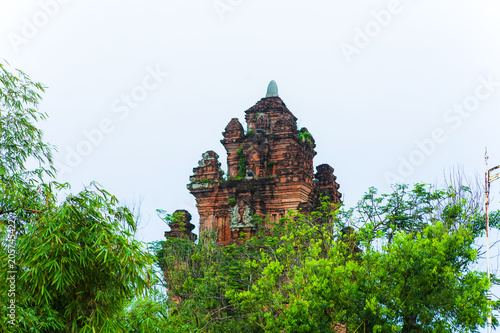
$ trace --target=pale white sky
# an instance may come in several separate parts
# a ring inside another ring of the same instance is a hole
[[[333,166],[347,206],[353,205],[371,185],[389,192],[389,176],[404,182],[441,182],[444,172],[460,164],[469,175],[482,177],[484,169],[484,147],[488,144],[491,165],[500,164],[499,126],[500,122],[500,2],[491,0],[420,0],[352,1],[240,0],[98,1],[58,0],[28,1],[0,0],[0,57],[49,87],[40,108],[51,116],[43,125],[47,140],[59,147],[56,160],[64,169],[60,179],[72,183],[75,190],[95,179],[128,204],[142,197],[143,228],[140,235],[146,241],[162,239],[167,226],[156,217],[155,209],[188,209],[198,223],[194,199],[185,188],[193,169],[205,150],[216,150],[225,168],[225,151],[220,143],[221,133],[233,116],[243,122],[244,112],[264,96],[269,80],[277,80],[280,96],[299,120],[299,126],[306,126],[316,139],[318,153],[314,164],[328,163]],[[492,186],[495,202],[500,198],[500,182]]]
[[[142,197],[143,223],[140,238],[147,241],[162,239],[167,226],[156,216],[155,209],[188,209],[198,224],[195,200],[185,188],[193,169],[205,150],[216,150],[225,168],[225,151],[220,143],[221,133],[232,116],[243,122],[245,111],[264,96],[268,82],[273,79],[278,83],[280,96],[299,120],[299,126],[306,126],[316,139],[318,153],[314,164],[328,163],[333,166],[347,206],[352,206],[371,185],[387,193],[390,181],[440,183],[445,172],[459,165],[472,177],[482,177],[484,170],[484,147],[488,144],[491,166],[500,164],[499,124],[500,120],[500,3],[492,0],[419,0],[354,1],[238,0],[103,1],[53,0],[29,1],[0,0],[0,57],[49,87],[40,108],[51,116],[42,126],[49,141],[59,147],[56,159],[62,171],[60,180],[69,181],[76,191],[94,179],[129,205]],[[500,182],[491,185],[495,204],[499,200]]]

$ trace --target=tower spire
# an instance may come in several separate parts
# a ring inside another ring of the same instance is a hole
[[[269,84],[267,89],[266,98],[269,97],[279,97],[278,92],[278,88],[276,83],[273,79]]]

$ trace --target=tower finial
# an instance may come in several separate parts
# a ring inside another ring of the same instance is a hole
[[[273,79],[269,84],[267,89],[266,98],[269,97],[278,97],[278,88],[276,83]]]

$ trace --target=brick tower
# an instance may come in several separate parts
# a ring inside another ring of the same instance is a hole
[[[242,234],[251,235],[255,233],[257,226],[253,216],[267,217],[272,221],[279,220],[289,209],[300,209],[308,211],[319,205],[319,198],[322,194],[328,196],[333,203],[341,203],[341,195],[338,191],[339,186],[333,173],[334,169],[326,163],[317,167],[314,174],[313,158],[316,154],[315,149],[315,141],[306,128],[297,129],[297,119],[288,109],[278,94],[276,83],[271,80],[266,96],[245,112],[245,117],[247,128],[246,132],[237,118],[233,118],[226,127],[221,141],[227,152],[227,161],[228,171],[225,179],[218,156],[214,151],[208,151],[203,154],[198,166],[194,169],[187,188],[196,199],[200,220],[200,232],[209,229],[217,232],[219,244],[228,244],[237,240]]]

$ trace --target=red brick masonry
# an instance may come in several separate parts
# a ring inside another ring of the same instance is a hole
[[[301,209],[307,212],[319,205],[319,198],[321,194],[328,196],[333,203],[341,203],[341,195],[338,191],[339,186],[333,173],[334,169],[328,164],[318,165],[314,174],[313,158],[316,154],[315,149],[315,141],[306,128],[297,129],[297,119],[288,109],[280,97],[268,97],[262,99],[255,105],[246,111],[245,119],[247,126],[246,135],[242,125],[237,118],[233,118],[226,127],[221,141],[227,152],[228,173],[226,179],[220,167],[219,156],[213,151],[208,151],[203,154],[198,166],[194,170],[187,188],[195,196],[200,217],[200,231],[211,229],[218,232],[218,244],[226,244],[236,241],[242,233],[253,235],[257,227],[253,216],[268,217],[272,222],[278,219],[291,209]],[[183,234],[189,235],[192,229],[187,219]],[[172,232],[166,233],[166,237],[176,237],[177,233],[172,227]]]

